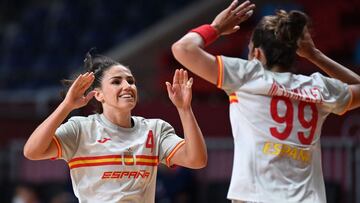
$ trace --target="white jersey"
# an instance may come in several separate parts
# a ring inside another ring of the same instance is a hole
[[[338,80],[326,77],[317,72],[310,76],[306,76],[289,73],[279,73],[267,71],[257,59],[251,61],[221,56],[217,56],[219,70],[218,87],[223,89],[230,96],[230,117],[235,149],[232,176],[228,195],[228,199],[256,202],[292,202],[325,203],[326,201],[321,162],[320,137],[322,125],[326,117],[331,113],[342,114],[351,102],[351,94],[348,86]]]
[[[145,203],[154,202],[155,198],[155,191],[157,167],[160,162],[164,164],[170,165],[170,159],[179,148],[184,144],[184,140],[178,137],[171,125],[160,119],[145,119],[141,117],[131,117],[135,125],[131,128],[123,128],[116,125],[107,120],[103,114],[96,114],[86,117],[73,117],[67,122],[59,127],[56,132],[54,139],[58,146],[58,157],[67,161],[70,171],[74,192],[81,203],[116,202],[141,202]]]

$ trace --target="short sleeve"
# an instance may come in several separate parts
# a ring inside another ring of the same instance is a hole
[[[80,135],[80,126],[77,120],[72,118],[67,121],[67,122],[63,124],[56,130],[54,139],[58,147],[59,152],[58,153],[59,158],[69,161],[73,156],[78,148]]]
[[[350,89],[347,84],[342,82],[339,80],[332,78],[326,77],[320,74],[320,73],[316,73],[311,76],[316,80],[317,83],[322,83],[323,87],[323,90],[321,91],[322,101],[322,105],[326,111],[340,115],[344,114],[348,109],[351,104],[352,100],[352,93]]]
[[[164,121],[163,120],[161,124],[160,145],[159,154],[160,162],[170,167],[170,163],[171,159],[178,149],[185,143],[184,139],[181,138],[175,134],[175,131],[173,127],[168,123]]]
[[[242,85],[249,81],[254,79],[258,76],[264,72],[264,70],[261,64],[258,60],[251,60],[251,61],[238,58],[229,57],[223,56],[217,56],[216,58],[218,66],[218,72],[217,87],[223,89],[226,93],[230,94],[240,89]]]

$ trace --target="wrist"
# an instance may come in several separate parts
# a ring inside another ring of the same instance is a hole
[[[209,25],[211,26],[211,27],[216,30],[217,33],[219,37],[220,35],[221,37],[221,31],[219,30],[221,30],[219,25],[215,23],[213,23]]]
[[[206,47],[214,42],[219,36],[219,32],[217,27],[216,26],[215,24],[214,26],[207,24],[205,24],[190,30],[190,32],[194,32],[200,35],[202,38],[204,42],[204,46]]]
[[[321,56],[322,54],[322,53],[319,49],[315,48],[311,50],[306,56],[307,59],[311,61],[315,60]]]
[[[75,109],[70,105],[64,100],[65,101],[62,101],[59,106],[59,107],[61,110],[66,112],[69,113]]]
[[[185,107],[177,108],[178,113],[181,114],[191,113],[192,111],[192,109],[190,105],[189,107]]]

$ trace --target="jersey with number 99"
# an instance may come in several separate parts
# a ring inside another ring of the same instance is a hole
[[[251,61],[221,56],[216,56],[219,70],[217,85],[229,95],[230,101],[230,118],[235,147],[233,168],[231,182],[228,194],[228,199],[259,202],[326,202],[325,191],[321,163],[320,137],[322,125],[325,119],[330,113],[343,114],[351,102],[351,93],[347,85],[338,80],[326,77],[317,72],[309,76],[267,71],[257,59]]]

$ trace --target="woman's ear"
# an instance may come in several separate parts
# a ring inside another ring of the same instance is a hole
[[[95,96],[94,96],[96,100],[102,103],[104,102],[104,99],[102,91],[101,91],[97,89],[94,91],[96,91]]]
[[[254,48],[253,55],[254,53],[254,58],[255,58],[261,62],[262,64],[266,65],[267,60],[266,59],[264,51],[260,48]]]

